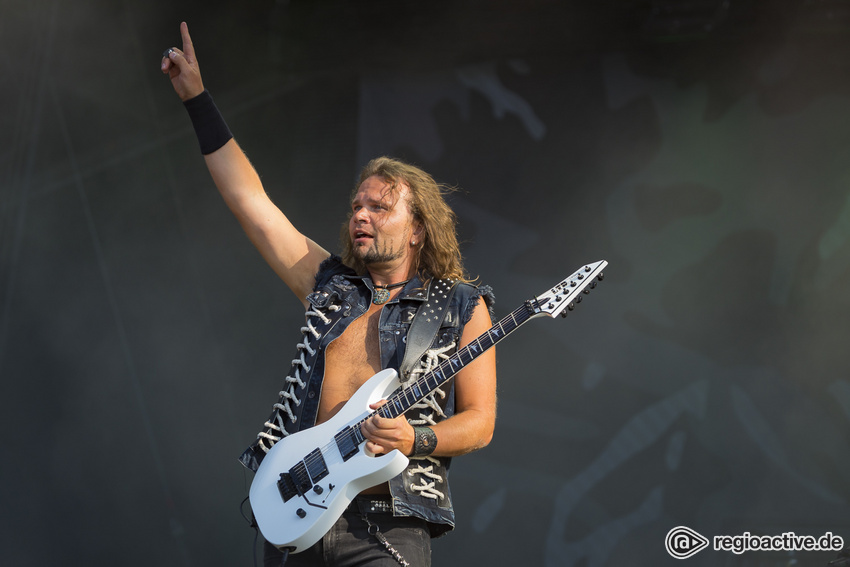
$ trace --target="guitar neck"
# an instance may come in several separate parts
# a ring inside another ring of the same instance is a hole
[[[395,393],[389,397],[386,404],[374,412],[384,417],[395,418],[403,414],[413,406],[449,380],[478,357],[509,335],[530,319],[537,312],[533,306],[532,300],[530,300],[499,321],[486,332],[441,363],[436,368],[410,383],[407,383]]]
[[[376,414],[388,418],[397,418],[453,377],[462,369],[532,318],[542,315],[565,317],[582,299],[582,295],[590,292],[603,277],[602,271],[608,262],[603,260],[586,265],[549,290],[527,301],[476,339],[439,364],[436,368],[413,381],[406,383],[387,399],[387,403],[368,415],[362,420],[338,435],[345,440],[349,451],[364,441],[360,428],[362,424]]]

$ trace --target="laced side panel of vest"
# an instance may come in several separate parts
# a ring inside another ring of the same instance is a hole
[[[281,439],[290,433],[286,431],[284,421],[286,417],[294,424],[297,420],[290,404],[294,404],[297,408],[302,402],[296,395],[297,388],[305,388],[305,383],[300,376],[302,372],[307,373],[311,370],[304,355],[314,356],[317,352],[310,345],[311,338],[318,340],[321,336],[315,325],[318,320],[325,326],[331,321],[325,314],[316,309],[308,309],[305,314],[306,325],[300,329],[304,339],[297,346],[298,358],[293,360],[290,373],[285,379],[284,389],[279,392],[279,401],[273,405],[274,411],[272,417],[264,423],[266,429],[257,434],[259,447],[266,453]],[[326,308],[330,311],[338,311],[341,307],[337,305],[330,305]]]
[[[440,461],[436,458],[429,456],[424,457],[413,457],[411,461],[420,461],[416,467],[411,467],[407,472],[412,476],[419,476],[416,480],[411,482],[410,488],[419,495],[434,500],[445,498],[445,494],[436,489],[437,482],[445,482],[443,478],[434,472],[434,467],[440,465]],[[436,398],[445,399],[447,393],[441,388],[437,388],[420,402],[411,406],[411,409],[419,409],[419,419],[409,418],[408,422],[414,426],[433,425],[437,423],[436,418],[445,419],[446,416]],[[410,379],[404,384],[413,384],[418,377],[429,372],[438,366],[442,360],[447,360],[456,349],[457,341],[446,346],[427,350],[418,367],[410,371]]]

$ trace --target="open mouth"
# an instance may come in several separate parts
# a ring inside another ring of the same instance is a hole
[[[353,243],[358,244],[368,243],[373,239],[372,235],[362,230],[356,230],[353,235]]]

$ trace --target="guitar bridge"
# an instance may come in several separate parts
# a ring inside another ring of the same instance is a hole
[[[297,463],[287,472],[281,473],[277,485],[282,498],[285,503],[295,496],[303,496],[313,487],[318,495],[323,490],[317,485],[313,486],[329,474],[327,466],[320,449],[315,449],[304,460]]]
[[[295,484],[292,479],[291,475],[288,473],[281,473],[277,485],[281,496],[284,502],[286,502],[298,494]]]
[[[303,460],[291,468],[289,472],[298,494],[302,496],[313,486]]]

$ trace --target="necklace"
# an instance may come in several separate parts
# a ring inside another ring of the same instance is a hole
[[[385,285],[374,285],[375,293],[371,303],[378,305],[381,305],[387,302],[390,296],[390,290],[403,286],[411,280],[406,280],[395,284]]]

